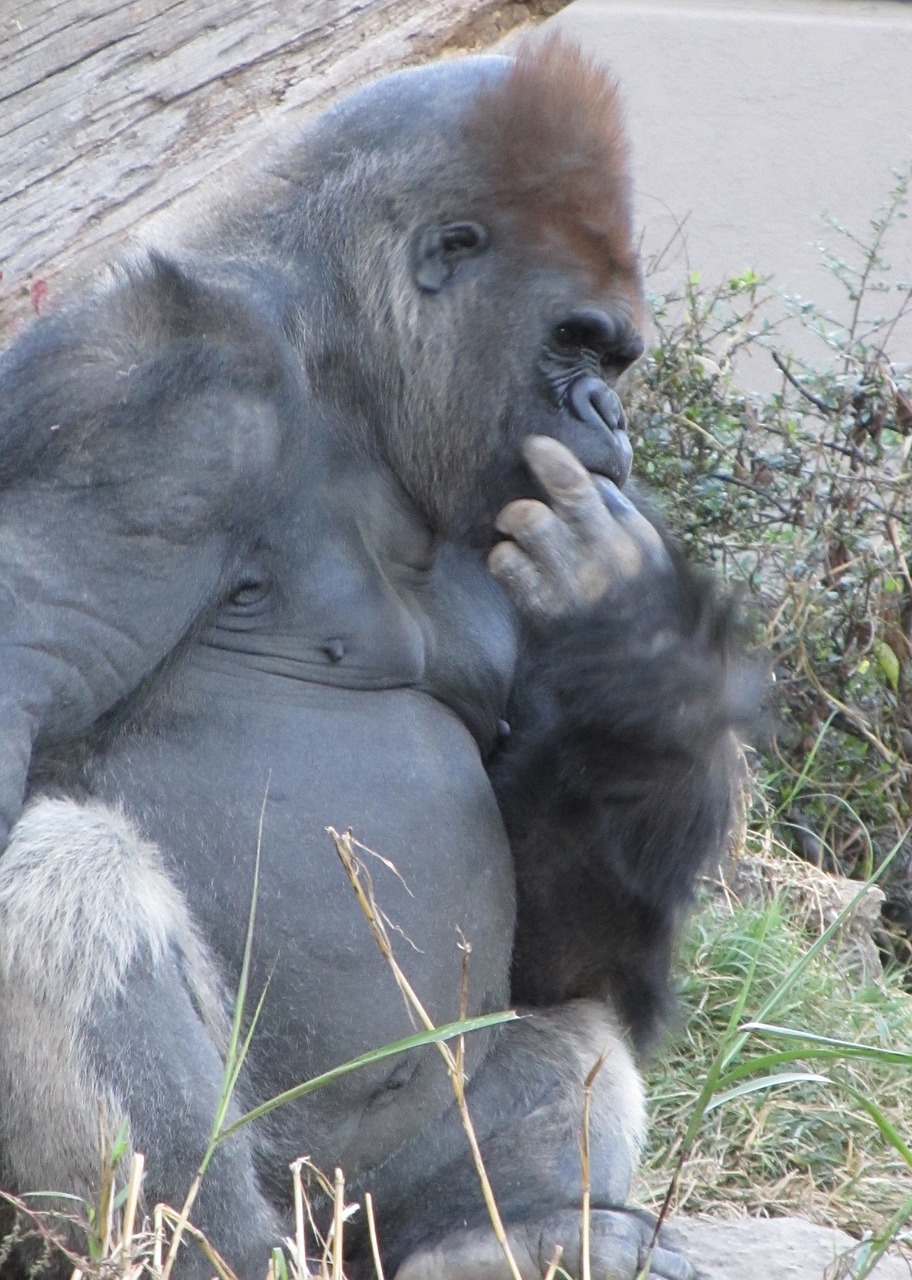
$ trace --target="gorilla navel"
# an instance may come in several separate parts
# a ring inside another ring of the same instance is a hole
[[[233,608],[249,611],[263,605],[269,597],[270,591],[269,583],[264,579],[251,577],[245,579],[234,588],[228,600],[228,604]]]
[[[346,652],[345,646],[342,640],[338,638],[333,638],[325,643],[322,648],[331,663],[336,664],[342,661]]]

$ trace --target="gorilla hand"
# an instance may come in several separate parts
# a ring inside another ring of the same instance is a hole
[[[550,504],[532,499],[515,500],[502,509],[496,521],[497,530],[509,537],[495,546],[488,557],[489,568],[523,614],[541,622],[586,611],[649,579],[672,573],[672,564],[659,533],[609,479],[590,474],[567,447],[550,436],[530,436],[523,444],[524,459],[547,495]]]

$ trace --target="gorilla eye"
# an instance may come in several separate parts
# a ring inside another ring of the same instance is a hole
[[[444,253],[451,255],[466,254],[483,249],[487,243],[487,237],[483,227],[477,224],[469,222],[451,224],[441,229],[441,247]]]
[[[266,600],[269,594],[269,583],[265,578],[251,577],[242,580],[233,590],[228,598],[228,605],[237,608],[249,609],[261,604]]]
[[[590,307],[577,309],[552,327],[549,344],[557,355],[563,357],[579,357],[585,352],[593,353],[606,373],[616,376],[641,356],[644,348],[642,338],[627,317]]]
[[[605,332],[598,326],[582,320],[573,319],[557,324],[552,331],[552,342],[563,351],[576,352],[585,349],[599,351],[605,343]]]

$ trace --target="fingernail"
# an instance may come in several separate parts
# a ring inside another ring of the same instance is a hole
[[[610,509],[628,514],[636,512],[635,506],[611,480],[598,474],[594,479],[606,505]]]

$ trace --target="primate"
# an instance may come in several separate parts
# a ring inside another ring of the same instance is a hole
[[[644,1123],[634,1049],[653,1040],[666,1010],[670,944],[696,874],[725,844],[739,778],[734,734],[751,701],[726,602],[624,489],[632,454],[615,380],[643,351],[641,282],[632,232],[626,145],[613,81],[574,48],[553,38],[512,58],[474,57],[395,74],[343,99],[303,130],[248,194],[172,252],[133,257],[92,293],[33,323],[0,363],[0,983],[0,1188],[95,1197],[101,1156],[99,1121],[146,1155],[145,1205],[182,1202],[210,1136],[242,958],[257,854],[261,865],[249,990],[266,993],[229,1117],[357,1054],[411,1033],[409,1016],[371,938],[324,829],[331,823],[394,862],[406,885],[375,871],[379,901],[406,939],[400,958],[435,1022],[459,1017],[463,937],[469,943],[468,1014],[520,1005],[525,1017],[466,1040],[467,1101],[521,1274],[540,1277],[558,1243],[572,1275],[580,1268],[580,1136],[585,1078],[602,1056],[590,1102],[592,1273],[629,1280],[643,1261],[653,1228],[626,1206]],[[504,1272],[442,1061],[428,1047],[378,1064],[277,1111],[218,1148],[192,1218],[241,1277],[262,1276],[269,1250],[289,1231],[289,1162],[305,1154],[373,1196],[387,1275],[410,1280],[469,1280]],[[649,1275],[677,1280],[692,1273],[675,1249],[659,1245]],[[356,1217],[347,1234],[351,1275],[368,1274],[370,1254]],[[212,1271],[190,1244],[178,1268],[188,1278]]]

